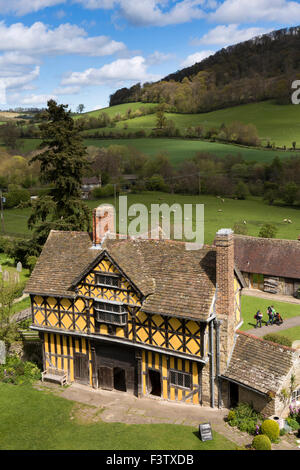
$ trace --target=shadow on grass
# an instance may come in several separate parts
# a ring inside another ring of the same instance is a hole
[[[252,328],[256,329],[256,323],[252,323],[248,322],[247,325],[250,327],[254,327]],[[262,321],[262,327],[267,325],[267,321]]]

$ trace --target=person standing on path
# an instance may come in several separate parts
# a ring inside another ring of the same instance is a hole
[[[260,310],[258,310],[255,316],[255,318],[257,322],[255,326],[255,328],[262,327],[262,321],[263,315]]]
[[[273,306],[269,307],[268,306],[267,313],[267,314],[269,318],[268,323],[267,321],[266,326],[271,325],[273,325],[274,319],[275,311]]]

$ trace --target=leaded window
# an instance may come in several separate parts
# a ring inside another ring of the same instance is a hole
[[[94,300],[94,313],[98,322],[101,322],[118,325],[126,325],[127,321],[127,313],[125,308],[122,303],[114,302],[106,302],[102,301]]]
[[[190,389],[192,388],[192,378],[191,374],[179,371],[171,370],[170,373],[170,384],[179,387]]]
[[[96,284],[110,287],[119,287],[119,284],[120,280],[119,276],[115,275],[100,274],[96,274]]]

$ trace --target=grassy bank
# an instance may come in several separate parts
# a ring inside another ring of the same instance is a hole
[[[183,132],[189,127],[195,127],[201,125],[206,130],[215,127],[220,127],[223,123],[227,125],[237,121],[247,124],[254,124],[257,128],[259,137],[264,145],[269,141],[279,146],[283,146],[292,147],[292,142],[295,141],[300,145],[300,126],[299,122],[300,112],[300,107],[295,105],[278,105],[271,101],[260,102],[237,106],[206,113],[194,114],[182,114],[166,113],[166,117],[174,122],[175,126]],[[124,130],[124,123],[127,128],[125,132],[135,132],[143,129],[148,135],[156,125],[156,114],[152,114],[118,122],[115,129],[120,130]],[[133,112],[143,106],[145,107],[158,106],[153,104],[133,103],[129,103],[86,113],[81,116],[86,117],[97,116],[102,112],[107,113],[111,118],[118,114],[125,115],[127,109],[131,108]],[[112,130],[108,128],[105,130]]]

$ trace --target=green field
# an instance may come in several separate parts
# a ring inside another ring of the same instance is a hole
[[[292,147],[292,142],[296,141],[300,147],[300,106],[292,105],[277,105],[272,101],[264,101],[266,102],[253,103],[200,114],[182,114],[166,113],[166,118],[174,121],[175,126],[181,130],[200,125],[206,130],[212,127],[220,127],[223,123],[227,125],[235,121],[239,121],[245,124],[254,124],[257,128],[259,136],[262,140],[263,146],[269,141],[279,146],[287,145],[288,149]],[[123,129],[125,123],[128,127],[127,132],[134,132],[143,129],[149,134],[156,125],[156,116],[154,114],[118,122],[115,129]],[[82,116],[96,116],[102,112],[105,112],[112,117],[117,113],[124,114],[129,107],[134,111],[142,106],[147,107],[151,106],[150,104],[136,103],[130,103],[87,113]],[[87,131],[93,133],[95,130]],[[112,130],[108,128],[105,130]]]
[[[243,325],[240,329],[243,331],[253,329],[256,324],[256,319],[255,321],[254,316],[259,309],[263,314],[263,320],[262,325],[264,326],[268,319],[267,312],[267,308],[271,305],[273,305],[276,311],[279,312],[283,319],[284,320],[297,316],[300,316],[300,304],[293,304],[285,302],[279,302],[275,300],[270,300],[248,296],[242,296],[242,317],[244,321]],[[290,335],[299,336],[294,339],[300,339],[300,326],[295,328],[291,328]],[[279,331],[278,333],[285,335],[285,331],[289,331],[290,330]]]
[[[255,103],[200,114],[182,114],[166,113],[166,117],[173,120],[176,127],[185,132],[187,128],[202,125],[206,130],[212,127],[220,127],[223,123],[227,125],[238,120],[246,124],[252,123],[256,126],[263,145],[269,141],[281,147],[285,144],[288,149],[292,147],[292,142],[296,141],[297,147],[300,147],[300,106],[292,105],[279,106],[270,101]],[[167,152],[170,156],[171,161],[175,166],[187,158],[193,157],[196,152],[208,152],[225,158],[228,154],[239,154],[247,161],[271,162],[276,156],[283,158],[296,154],[292,151],[282,151],[259,148],[250,148],[236,145],[197,140],[177,138],[125,138],[123,139],[84,139],[85,146],[106,147],[110,145],[126,145],[134,147],[147,155],[152,156],[161,152]],[[147,135],[156,127],[156,114],[152,114],[118,122],[115,128],[102,128],[97,130],[106,132],[114,132],[121,131],[127,133],[134,132],[144,129]],[[107,113],[111,118],[118,114],[124,115],[129,108],[135,111],[142,107],[153,107],[158,105],[138,102],[115,106],[73,116],[76,119],[82,117],[96,117],[103,112]],[[35,150],[41,141],[37,139],[24,139],[22,150],[28,152]],[[84,134],[94,134],[97,129],[92,129],[84,132]],[[128,128],[124,129],[125,124]]]
[[[7,450],[161,450],[232,450],[236,448],[235,444],[216,432],[213,432],[214,441],[201,442],[197,435],[197,429],[187,426],[162,424],[140,425],[128,425],[120,423],[106,423],[102,421],[82,423],[80,419],[80,409],[84,409],[84,406],[46,392],[36,390],[29,386],[23,386],[0,383],[0,450]]]
[[[251,148],[228,144],[224,144],[200,140],[169,138],[139,138],[137,139],[86,139],[84,142],[86,146],[107,147],[111,145],[125,145],[134,147],[146,155],[153,156],[158,154],[164,152],[169,154],[171,163],[176,166],[188,158],[194,157],[197,152],[201,152],[210,153],[224,158],[229,155],[241,155],[243,159],[247,161],[272,162],[275,157],[284,158],[295,155],[295,152]]]
[[[135,148],[145,154],[150,156],[154,156],[162,152],[168,153],[172,164],[176,166],[186,159],[191,158],[198,152],[210,153],[221,157],[225,157],[230,154],[235,155],[239,154],[247,161],[270,162],[277,156],[280,158],[285,158],[296,154],[291,151],[281,151],[262,149],[249,148],[235,145],[218,143],[200,140],[169,138],[138,138],[136,139],[84,139],[85,146],[106,147],[113,145],[123,145]],[[41,141],[40,139],[23,139],[22,151],[26,153],[36,150]]]
[[[157,203],[159,204],[166,203],[170,205],[177,203],[182,205],[187,204],[204,204],[205,230],[205,243],[212,243],[216,232],[221,228],[233,228],[235,223],[242,223],[246,221],[249,235],[257,236],[260,230],[261,226],[268,222],[274,224],[278,229],[277,238],[290,239],[297,239],[300,232],[300,211],[296,208],[273,206],[266,205],[260,198],[254,198],[243,200],[225,199],[224,204],[220,198],[208,195],[194,196],[186,196],[173,194],[153,192],[147,192],[139,194],[128,194],[128,206],[137,203],[145,204],[150,211],[151,205]],[[10,209],[4,211],[4,218],[6,233],[10,234],[31,235],[27,227],[27,220],[31,210],[30,209]],[[104,202],[114,204],[114,198],[106,198],[101,200],[87,201],[88,207],[93,208]],[[286,218],[292,220],[293,224],[288,224],[283,221]]]

